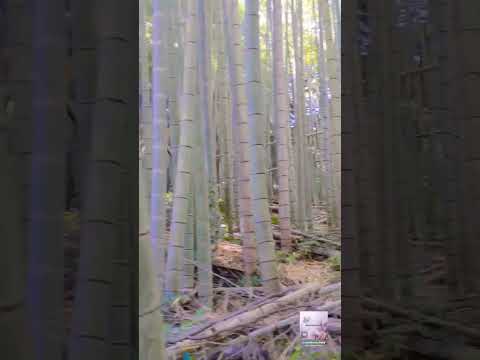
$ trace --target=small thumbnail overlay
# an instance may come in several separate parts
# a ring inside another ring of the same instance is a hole
[[[309,347],[313,347],[325,345],[327,340],[327,333],[328,311],[301,311],[299,319],[300,321],[300,330],[301,342],[303,346]]]

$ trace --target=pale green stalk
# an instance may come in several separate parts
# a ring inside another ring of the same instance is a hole
[[[160,308],[162,293],[158,286],[156,275],[154,260],[154,249],[150,241],[148,205],[145,201],[146,195],[146,179],[142,161],[140,158],[139,175],[139,360],[166,360],[164,333],[162,315]]]
[[[271,219],[268,200],[266,165],[266,154],[264,140],[265,121],[262,84],[260,76],[261,70],[260,66],[259,39],[259,0],[246,0],[246,12],[245,16],[246,30],[245,36],[246,40],[246,90],[248,101],[248,133],[251,162],[251,170],[250,174],[253,198],[252,204],[255,226],[257,254],[262,284],[270,292],[278,291],[280,287],[277,271],[277,265],[275,259],[275,243],[273,239]]]
[[[289,130],[288,120],[289,115],[286,73],[286,69],[284,59],[282,24],[282,13],[281,0],[273,2],[273,70],[274,94],[274,108],[275,112],[274,117],[277,131],[276,138],[277,161],[279,212],[279,221],[282,249],[287,250],[291,247],[290,202],[290,198],[289,169],[290,165],[288,148],[289,148],[288,134]]]
[[[187,225],[189,198],[191,194],[192,170],[192,162],[194,139],[195,124],[196,120],[194,111],[195,105],[197,64],[196,53],[196,9],[194,0],[187,0],[187,12],[188,16],[186,24],[185,39],[185,47],[182,108],[183,113],[180,122],[180,136],[178,148],[178,161],[176,171],[172,218],[171,223],[170,238],[168,246],[166,284],[165,288],[166,294],[169,298],[179,293],[184,271],[184,241]]]
[[[240,24],[238,9],[238,1],[223,0],[223,4],[225,21],[224,27],[226,48],[232,100],[233,114],[233,133],[238,156],[236,158],[238,162],[236,168],[236,176],[238,187],[240,230],[242,238],[244,267],[247,282],[254,273],[256,265],[256,251],[255,246],[253,217],[251,205],[251,201],[252,193],[250,181],[250,158],[248,150],[248,131],[247,102],[245,90],[245,80],[242,51]]]
[[[327,0],[321,0],[319,9],[324,26],[323,26],[325,37],[326,49],[327,67],[329,88],[331,93],[331,99],[329,108],[330,114],[329,139],[331,151],[331,167],[333,179],[332,193],[333,193],[332,205],[334,205],[334,220],[332,225],[339,226],[341,213],[340,199],[341,183],[341,105],[339,55],[332,36],[330,11]]]

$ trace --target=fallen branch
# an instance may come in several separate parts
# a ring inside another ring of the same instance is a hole
[[[276,240],[281,240],[281,235],[280,231],[273,231],[273,238]],[[291,239],[297,241],[301,240],[302,238],[301,236],[291,235]]]
[[[264,304],[269,302],[276,297],[280,297],[292,291],[297,289],[297,286],[293,287],[287,288],[280,292],[275,294],[271,294],[261,298],[255,301],[250,303],[246,306],[231,313],[222,319],[218,320],[212,320],[207,323],[197,327],[189,331],[185,334],[181,336],[171,339],[166,340],[169,343],[177,343],[184,340],[188,339],[195,335],[200,333],[204,330],[215,325],[216,324],[221,321],[225,321],[232,318],[256,308]]]
[[[452,330],[458,334],[462,334],[468,337],[480,340],[480,332],[473,328],[468,327],[457,323],[445,320],[431,316],[425,315],[419,312],[402,308],[398,306],[393,305],[384,303],[380,301],[370,298],[364,297],[362,300],[364,304],[372,307],[379,308],[391,313],[409,318],[409,319],[423,323],[443,327]]]
[[[333,284],[323,287],[322,284],[314,283],[295,291],[269,303],[262,305],[257,308],[222,322],[217,323],[216,325],[204,330],[197,338],[209,338],[217,335],[220,333],[231,331],[236,328],[243,326],[256,321],[261,318],[265,317],[277,311],[282,307],[298,300],[308,295],[316,293],[320,295],[326,295],[340,289],[340,283]]]
[[[237,346],[256,338],[270,334],[277,330],[287,326],[290,326],[299,322],[299,313],[272,324],[260,328],[253,331],[247,335],[241,335],[236,338],[231,340],[222,347],[229,346],[227,347]],[[173,355],[204,346],[208,343],[205,339],[187,339],[172,346],[167,349],[169,354]],[[341,335],[341,319],[329,318],[327,325],[327,332],[332,335]],[[341,305],[341,301],[339,300],[319,306],[312,307],[312,310],[325,311],[335,311]]]
[[[258,292],[262,292],[265,290],[261,287],[214,287],[213,290],[215,292],[252,292],[256,291]]]
[[[327,258],[332,258],[340,256],[340,251],[335,249],[324,248],[316,247],[312,247],[310,250],[310,252],[316,255],[323,256]]]
[[[324,256],[327,257],[331,257],[338,256],[340,248],[340,244],[334,242],[327,239],[316,237],[308,237],[312,241],[318,241],[318,243],[322,243],[315,246],[311,246],[310,251],[316,255]],[[301,244],[302,236],[292,235],[291,238],[293,240],[294,244]],[[279,241],[281,240],[281,235],[279,231],[273,231],[273,236],[274,240]],[[294,246],[294,248],[298,248],[298,245]]]
[[[305,238],[310,239],[324,243],[332,246],[339,250],[341,249],[341,244],[337,242],[330,240],[327,239],[323,237],[319,237],[314,235],[307,234],[297,230],[292,230],[292,234],[294,235],[301,236]]]
[[[184,256],[184,261],[196,266],[198,269],[211,272],[214,277],[217,277],[229,283],[234,287],[241,288],[236,284],[230,280],[213,271],[209,269],[207,269],[201,266],[200,265],[197,261],[194,261],[185,257]],[[250,292],[246,291],[247,295],[252,296],[257,296]]]
[[[294,324],[299,322],[299,313],[289,317],[278,322],[258,329],[250,333],[246,338],[254,338],[265,335],[283,327]],[[328,318],[327,331],[335,335],[339,335],[341,332],[341,319]],[[339,305],[340,301],[335,302],[324,306],[314,308],[314,310],[323,311],[327,311],[330,309],[336,308]]]
[[[233,317],[229,317],[213,324],[205,326],[201,331],[196,330],[197,336],[190,335],[188,339],[177,343],[167,349],[169,353],[176,353],[205,345],[207,339],[221,335],[226,335],[236,328],[248,325],[281,310],[285,306],[297,301],[306,296],[314,294],[321,296],[327,295],[340,289],[340,283],[332,284],[324,287],[320,284],[314,283],[283,296],[280,298],[256,307],[256,308],[239,314]],[[334,304],[337,308],[339,304]]]

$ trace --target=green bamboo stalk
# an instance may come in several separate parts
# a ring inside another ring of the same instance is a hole
[[[163,326],[162,313],[160,307],[162,300],[162,291],[158,287],[157,275],[154,262],[154,252],[155,250],[150,241],[148,202],[145,201],[146,195],[146,177],[141,158],[140,157],[139,176],[139,360],[166,360],[164,332]]]
[[[212,307],[213,290],[211,245],[210,226],[209,189],[208,178],[207,159],[205,159],[206,152],[204,152],[206,139],[202,135],[202,125],[198,120],[195,125],[193,148],[194,149],[193,156],[194,160],[193,167],[193,174],[195,175],[193,183],[194,208],[195,252],[195,260],[198,265],[197,270],[198,279],[197,286],[198,294],[200,303],[208,307]]]
[[[150,197],[149,199],[151,212],[151,234],[152,244],[155,249],[155,263],[159,288],[163,288],[163,278],[165,263],[165,253],[167,245],[165,236],[166,218],[165,201],[164,196],[167,186],[167,158],[166,147],[168,140],[166,135],[168,84],[168,24],[167,19],[170,3],[164,0],[153,0],[153,12],[152,16],[153,22],[152,57],[152,99],[153,103],[152,120],[152,163]]]
[[[333,226],[339,226],[340,222],[341,210],[340,202],[341,180],[341,115],[340,72],[339,55],[334,42],[331,25],[331,13],[328,4],[328,0],[320,0],[320,6],[319,10],[322,21],[323,19],[326,49],[328,80],[329,87],[331,94],[331,99],[329,108],[330,114],[329,139],[331,150],[331,169],[333,178],[332,187],[332,201],[334,218],[333,219]]]
[[[306,200],[306,180],[304,175],[306,171],[305,164],[306,159],[305,148],[305,121],[304,117],[305,113],[304,76],[303,43],[303,13],[302,0],[292,0],[292,33],[294,49],[295,71],[295,142],[296,163],[295,166],[297,176],[297,189],[298,225],[303,232],[308,228],[307,219],[307,208],[309,205]]]
[[[202,130],[204,139],[203,143],[204,161],[206,161],[208,182],[208,192],[210,221],[211,225],[210,232],[213,237],[212,241],[216,241],[216,237],[219,217],[217,210],[217,204],[218,194],[216,181],[217,179],[216,156],[216,133],[213,120],[211,97],[212,81],[212,69],[210,47],[211,42],[210,35],[209,10],[205,0],[197,0],[197,16],[198,14],[197,28],[198,34],[204,34],[198,37],[198,77],[200,113],[202,122]]]
[[[188,213],[187,226],[185,235],[184,250],[185,264],[184,262],[183,289],[194,289],[195,283],[194,274],[195,276],[195,268],[194,264],[195,256],[195,219],[194,215],[195,211],[194,202],[195,198],[191,195],[189,196]]]
[[[265,121],[262,85],[260,75],[259,32],[259,0],[246,0],[246,13],[245,17],[246,31],[246,90],[248,101],[248,133],[251,162],[251,179],[253,200],[252,205],[255,224],[256,241],[258,262],[263,286],[270,292],[278,291],[280,287],[275,258],[275,244],[273,238],[271,220],[269,209],[267,186],[266,161],[266,154],[264,140]]]
[[[146,25],[147,14],[151,12],[151,2],[147,0],[142,0],[139,4],[139,31],[140,35],[139,40],[139,51],[140,63],[139,84],[141,104],[140,109],[140,123],[142,140],[144,144],[145,148],[143,165],[147,171],[145,200],[150,204],[151,183],[152,161],[152,113],[151,90],[151,75],[149,63],[149,44],[146,35]]]
[[[238,1],[229,2],[231,1],[224,0],[223,5],[225,21],[224,27],[228,64],[234,121],[233,126],[233,133],[238,151],[236,171],[237,170],[236,178],[238,183],[240,230],[242,238],[244,267],[247,283],[255,272],[256,258],[256,251],[255,247],[253,218],[251,206],[251,201],[252,193],[250,181],[250,158],[248,150],[248,133],[247,102],[245,90],[245,81],[244,68],[242,58],[242,53],[240,25],[238,9]]]
[[[286,71],[284,59],[283,33],[282,30],[282,6],[281,1],[275,1],[273,5],[273,55],[274,59],[273,66],[274,100],[275,119],[277,132],[276,136],[277,142],[276,148],[277,152],[278,175],[279,193],[279,220],[282,249],[287,250],[291,247],[290,203],[290,197],[289,170],[290,166],[289,155],[289,143],[288,138],[289,126],[288,122],[289,118],[288,97],[287,83],[285,75]]]
[[[178,160],[176,173],[170,236],[168,247],[166,274],[166,284],[165,288],[167,300],[179,293],[184,271],[184,239],[187,225],[189,197],[191,193],[192,165],[195,124],[195,108],[197,64],[196,53],[196,9],[194,0],[187,0],[187,16],[184,47],[185,47],[182,108],[183,112],[180,122],[180,135],[178,149]]]
[[[168,109],[170,149],[171,155],[169,170],[170,181],[173,185],[175,179],[179,133],[179,103],[178,105],[179,78],[178,74],[181,67],[180,59],[179,38],[178,32],[179,30],[178,22],[175,10],[176,10],[176,6],[170,6],[168,13],[169,17],[168,42]]]

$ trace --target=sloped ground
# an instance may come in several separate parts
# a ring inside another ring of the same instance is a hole
[[[323,284],[327,284],[339,278],[340,262],[340,235],[338,231],[334,232],[330,232],[327,225],[327,215],[324,207],[316,207],[313,212],[314,218],[313,225],[313,230],[308,234],[309,238],[298,235],[298,232],[294,232],[292,237],[294,243],[292,251],[288,253],[279,251],[277,255],[279,263],[278,269],[282,284],[286,286],[298,285],[313,282],[318,282]],[[238,273],[243,271],[241,242],[239,233],[234,233],[230,241],[225,240],[217,243],[215,249],[213,263],[217,268],[221,268],[233,270]],[[273,224],[274,236],[277,232],[278,226]],[[338,248],[332,245],[331,243],[338,244]]]
[[[287,256],[278,266],[278,270],[280,277],[281,283],[286,286],[300,285],[312,282],[327,284],[338,278],[338,271],[335,270],[335,264],[327,260],[319,260],[304,258],[297,259],[294,255],[289,258]],[[222,268],[236,270],[240,272],[243,270],[242,259],[242,246],[228,241],[220,241],[217,245],[214,255],[213,264],[218,268]]]
[[[183,342],[175,341],[205,324],[222,323],[233,314],[239,314],[247,309],[253,309],[259,304],[266,304],[312,284],[317,284],[322,288],[340,281],[338,249],[332,245],[340,242],[338,232],[329,232],[326,223],[326,214],[324,208],[314,208],[314,228],[307,238],[294,233],[294,250],[289,254],[278,252],[279,272],[284,291],[276,296],[268,297],[259,287],[243,288],[242,252],[238,233],[230,241],[224,240],[216,243],[213,262],[215,286],[213,311],[204,308],[195,300],[195,294],[188,294],[178,299],[164,311],[170,349]],[[340,300],[340,293],[337,291],[327,296],[319,297],[314,293],[288,304],[266,317],[260,317],[232,331],[205,339],[199,346],[195,345],[189,351],[196,355],[196,359],[241,359],[245,356],[254,359],[334,359],[333,355],[307,355],[299,345],[297,316],[300,310],[317,309]],[[65,317],[67,330],[69,327],[73,302],[73,291],[79,256],[79,222],[78,213],[65,213],[66,228],[64,253],[65,257]],[[339,322],[341,307],[337,306],[331,309],[334,331],[331,335],[329,344],[321,351],[338,353],[340,345]],[[251,333],[258,334],[251,338],[244,338]],[[277,225],[272,225],[275,233],[277,229]],[[328,242],[323,244],[322,239]]]
[[[186,295],[165,311],[166,315],[169,352],[179,358],[185,350],[201,359],[294,359],[338,359],[341,344],[340,335],[340,292],[336,291],[324,297],[314,293],[282,306],[280,310],[266,316],[261,316],[233,329],[208,336],[202,334],[213,328],[222,327],[234,317],[248,317],[245,312],[265,304],[272,304],[284,296],[312,286],[323,288],[330,286],[339,286],[340,276],[340,232],[329,232],[326,223],[326,214],[324,208],[315,208],[314,213],[314,229],[306,237],[294,234],[294,247],[291,253],[278,252],[278,268],[281,281],[284,288],[283,293],[276,296],[268,296],[258,287],[249,288],[243,286],[242,248],[240,244],[240,234],[236,233],[227,240],[219,241],[215,246],[213,265],[215,285],[214,306],[212,311],[204,309],[196,302],[194,294]],[[329,338],[326,346],[310,352],[300,345],[298,318],[298,311],[320,309],[328,307],[331,315]],[[275,233],[277,226],[272,224]],[[301,245],[308,243],[307,247]]]
[[[214,312],[204,312],[190,299],[172,305],[167,313],[167,319],[169,314],[182,312],[182,316],[174,319],[170,317],[167,331],[168,337],[168,350],[172,358],[179,359],[186,352],[194,354],[196,359],[253,359],[313,359],[317,360],[338,358],[340,347],[341,319],[340,282],[325,286],[315,282],[308,285],[289,287],[277,294],[269,295],[254,290],[249,298],[246,288],[239,288],[233,292],[228,291],[215,297]],[[299,322],[299,310],[326,310],[330,313],[327,328],[328,336],[326,344],[309,349],[300,346]]]

